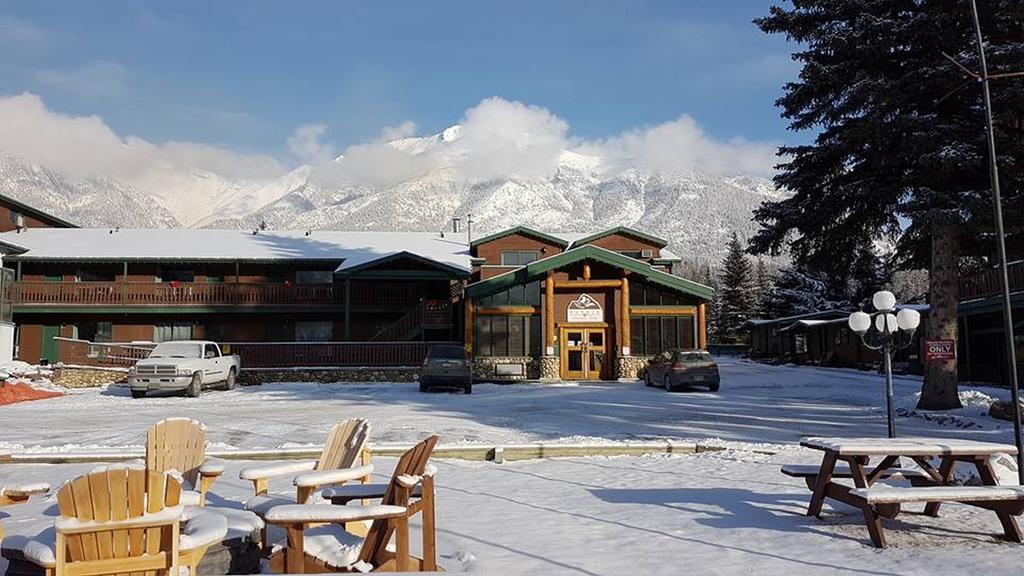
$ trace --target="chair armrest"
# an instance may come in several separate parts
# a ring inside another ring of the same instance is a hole
[[[425,477],[433,477],[436,473],[436,468],[431,465],[427,465],[422,475],[400,475],[395,479],[397,483],[406,488],[412,488],[421,483]]]
[[[405,516],[407,512],[407,507],[387,505],[356,506],[314,505],[293,504],[277,506],[270,509],[265,516],[265,521],[270,524],[281,525],[317,523],[346,523],[367,520],[392,518]]]
[[[207,458],[199,468],[199,474],[202,476],[219,476],[225,471],[226,465],[225,461],[214,458]]]
[[[239,478],[243,480],[259,480],[286,475],[292,475],[312,470],[316,467],[317,461],[301,461],[297,462],[286,462],[246,468],[240,471]]]
[[[295,476],[294,483],[295,486],[305,488],[313,488],[325,485],[342,483],[367,477],[373,472],[373,465],[365,465],[351,468],[309,472]]]
[[[0,488],[0,494],[6,495],[11,497],[20,498],[26,498],[33,495],[44,494],[48,493],[51,488],[49,484],[45,483],[31,483],[33,484],[14,485],[10,485]]]

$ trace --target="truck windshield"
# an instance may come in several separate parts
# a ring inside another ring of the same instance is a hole
[[[166,342],[157,345],[155,349],[150,353],[149,358],[202,358],[201,352],[202,348],[200,344],[179,342]]]

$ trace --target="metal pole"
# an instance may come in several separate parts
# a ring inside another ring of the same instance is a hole
[[[888,322],[888,312],[882,312],[881,316],[884,326],[882,338],[883,338],[882,349],[884,360],[886,383],[887,417],[887,430],[889,438],[896,438],[894,419],[894,396],[891,359],[893,344],[893,334],[890,332]]]
[[[990,176],[993,195],[1000,277],[1002,285],[1003,317],[1007,348],[1008,370],[1011,388],[1012,411],[1014,422],[1015,443],[1017,447],[1017,464],[1019,484],[1024,485],[1024,446],[1022,446],[1019,385],[1017,373],[1013,324],[1005,242],[1005,237],[1001,204],[1001,197],[991,101],[988,72],[984,44],[976,0],[971,0],[973,18],[980,61],[982,91],[985,108],[990,166]]]

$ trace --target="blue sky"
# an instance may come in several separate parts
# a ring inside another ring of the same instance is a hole
[[[99,115],[117,134],[137,136],[153,142],[176,140],[213,144],[241,152],[269,154],[288,162],[287,138],[302,124],[324,124],[329,139],[339,148],[378,137],[382,129],[411,119],[420,133],[432,133],[458,121],[467,110],[491,95],[544,107],[565,121],[573,138],[597,139],[691,115],[709,136],[722,140],[738,137],[756,141],[789,142],[801,137],[788,133],[773,104],[783,84],[797,73],[784,38],[763,35],[750,20],[766,13],[771,2],[747,0],[503,2],[463,1],[285,2],[243,1],[107,2],[49,2],[6,0],[0,10],[0,94],[35,93],[50,110],[69,115]]]

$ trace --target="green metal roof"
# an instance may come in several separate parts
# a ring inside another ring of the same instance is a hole
[[[469,297],[485,296],[508,288],[514,285],[523,284],[540,275],[582,260],[590,260],[603,263],[638,274],[651,282],[704,299],[711,299],[715,291],[710,287],[657,270],[645,262],[590,244],[586,244],[552,256],[532,262],[515,270],[467,286],[466,292]]]
[[[607,229],[576,240],[571,243],[573,247],[584,245],[598,239],[615,234],[620,234],[627,235],[642,239],[659,246],[659,248],[663,248],[667,246],[668,242],[663,239],[627,226],[618,226],[613,228]]]
[[[472,247],[512,235],[520,234],[542,239],[562,247],[568,246],[569,242],[565,240],[549,234],[524,226],[516,226],[516,227],[501,231],[495,233],[472,241],[470,245]]]

